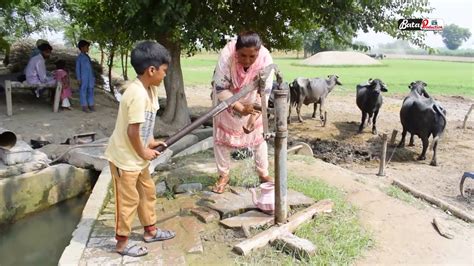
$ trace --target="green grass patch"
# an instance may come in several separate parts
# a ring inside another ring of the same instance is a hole
[[[249,258],[237,258],[237,264],[254,265],[292,265],[296,264],[315,265],[344,265],[353,264],[362,253],[373,245],[372,235],[362,227],[358,218],[356,209],[345,201],[343,193],[337,189],[328,185],[320,180],[310,180],[297,177],[290,174],[289,179],[289,188],[299,191],[316,200],[327,199],[332,199],[335,205],[332,213],[318,216],[314,219],[300,227],[295,233],[297,236],[308,239],[317,246],[318,250],[316,255],[305,261],[298,260],[271,247],[266,247],[256,251]]]
[[[304,163],[309,165],[310,164],[313,162],[314,158],[309,156],[304,155],[292,154],[293,155],[289,155],[287,159],[291,162],[304,162]]]
[[[303,64],[300,62],[296,63],[292,63],[291,65],[297,67],[319,68],[373,68],[384,67],[388,67],[388,65],[387,64],[383,64],[365,65],[343,65],[345,64],[337,65],[309,65]]]
[[[229,184],[232,186],[247,187],[256,187],[260,184],[258,176],[256,173],[254,159],[252,158],[248,158],[243,160],[237,165],[233,167],[230,172],[230,180]]]
[[[315,67],[311,66],[301,65],[302,59],[297,59],[293,57],[283,56],[275,56],[274,61],[279,67],[283,74],[286,81],[290,82],[297,77],[326,77],[327,75],[336,74],[339,76],[343,86],[338,86],[335,91],[346,93],[355,93],[355,87],[357,84],[364,83],[370,78],[378,78],[383,80],[388,86],[389,94],[400,94],[404,95],[408,93],[408,86],[412,81],[419,80],[425,81],[428,85],[428,91],[434,95],[456,95],[474,98],[474,90],[472,76],[474,76],[474,65],[470,62],[454,62],[419,60],[393,59],[384,59],[381,66],[321,66]],[[181,63],[185,86],[202,85],[210,86],[212,75],[219,55],[215,53],[204,53],[189,57],[182,56]],[[117,60],[114,68],[115,73],[121,73],[120,62]],[[133,68],[129,65],[128,72],[128,76],[132,79],[135,75]],[[97,58],[98,54],[92,54]]]
[[[217,174],[216,175],[212,175],[209,174],[205,175],[193,176],[185,178],[185,183],[200,183],[205,187],[213,185],[215,182]]]
[[[385,193],[390,196],[392,197],[411,204],[416,202],[416,198],[399,188],[395,186],[391,185],[385,189]]]

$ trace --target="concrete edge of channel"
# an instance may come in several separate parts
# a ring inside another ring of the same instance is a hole
[[[94,225],[102,209],[110,187],[111,185],[112,179],[109,166],[103,167],[103,169],[83,210],[81,218],[76,228],[72,234],[72,238],[68,246],[64,250],[58,263],[59,266],[68,265],[79,265],[81,259]],[[156,167],[167,162],[172,158],[174,153],[171,149],[167,149],[162,155],[150,163],[150,172],[153,173]],[[209,149],[209,142],[213,138],[208,136],[208,138],[193,144],[188,151],[188,155]]]

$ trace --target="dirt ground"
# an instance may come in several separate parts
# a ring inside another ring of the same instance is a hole
[[[465,210],[474,211],[474,198],[469,202],[459,196],[459,181],[464,171],[474,171],[474,114],[469,118],[466,130],[461,129],[464,118],[474,100],[456,96],[436,98],[447,111],[447,117],[448,121],[446,130],[438,145],[438,166],[429,166],[433,153],[431,149],[427,151],[427,160],[418,162],[416,158],[421,152],[422,146],[420,138],[415,137],[415,147],[408,147],[409,135],[407,136],[405,148],[388,147],[387,159],[391,158],[385,172],[386,177],[378,177],[379,161],[381,150],[381,136],[384,132],[390,137],[393,129],[400,131],[395,142],[400,142],[402,129],[399,117],[399,112],[404,95],[384,97],[384,103],[378,117],[377,125],[378,135],[373,135],[370,127],[366,127],[362,134],[357,134],[361,116],[360,112],[355,103],[355,95],[344,95],[336,91],[328,97],[327,111],[328,115],[328,124],[323,129],[319,120],[311,118],[313,106],[302,106],[303,124],[297,121],[296,110],[292,109],[292,122],[289,127],[289,140],[304,140],[311,145],[317,157],[360,174],[386,182],[390,182],[392,178],[398,179],[426,193],[433,195]],[[189,106],[196,112],[202,112],[211,106],[208,100],[208,89],[195,87],[186,91]],[[465,187],[472,187],[470,182],[474,185],[474,181],[467,181]]]
[[[417,161],[416,157],[421,153],[422,146],[420,138],[415,137],[415,147],[396,148],[391,146],[388,150],[387,156],[391,160],[386,169],[386,177],[381,178],[376,176],[378,172],[381,149],[381,134],[386,133],[390,138],[392,130],[402,130],[399,118],[399,112],[403,97],[384,97],[384,103],[377,122],[378,135],[372,135],[370,126],[366,128],[362,134],[356,134],[362,116],[355,104],[355,96],[330,95],[328,107],[328,123],[325,129],[321,127],[319,121],[310,119],[312,107],[305,107],[305,123],[296,122],[291,125],[290,132],[293,137],[311,140],[317,139],[337,141],[338,146],[346,149],[352,145],[353,154],[338,156],[346,159],[335,163],[343,167],[360,174],[385,181],[395,178],[412,185],[422,191],[469,211],[473,211],[474,204],[459,197],[459,181],[464,171],[474,171],[474,116],[469,120],[468,127],[464,132],[461,128],[464,117],[470,107],[474,102],[471,100],[458,97],[441,97],[437,99],[447,110],[448,125],[438,147],[438,166],[434,167],[429,165],[433,152],[428,149],[426,161]],[[332,156],[334,149],[325,152],[320,152],[317,157],[325,159]],[[401,140],[400,132],[397,137],[396,144]],[[314,151],[318,149],[317,145],[313,147]],[[370,155],[364,156],[367,152]],[[407,137],[406,146],[409,139]]]

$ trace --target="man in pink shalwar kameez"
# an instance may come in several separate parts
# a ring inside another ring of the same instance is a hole
[[[219,179],[213,189],[214,193],[223,193],[229,181],[230,161],[230,152],[235,149],[250,147],[253,151],[256,168],[261,182],[273,181],[268,172],[268,163],[267,144],[263,137],[263,125],[261,115],[253,108],[254,104],[261,104],[260,94],[255,90],[245,96],[227,110],[216,116],[214,120],[214,153],[219,175]],[[244,32],[238,36],[237,41],[231,41],[224,47],[220,54],[213,78],[213,96],[214,104],[230,97],[252,81],[263,68],[273,63],[270,53],[261,43],[260,37],[255,32]],[[272,85],[272,74],[265,83],[265,92],[268,98]],[[249,133],[244,132],[244,128],[250,129]]]

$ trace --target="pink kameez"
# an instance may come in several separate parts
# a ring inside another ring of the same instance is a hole
[[[57,82],[61,82],[62,88],[61,95],[60,93],[61,105],[63,107],[70,107],[70,103],[68,99],[72,97],[72,91],[70,85],[68,72],[62,69],[57,69],[54,73],[54,77]]]
[[[230,108],[214,118],[214,150],[218,171],[220,175],[228,175],[230,170],[230,153],[232,149],[248,147],[252,148],[258,174],[262,177],[268,176],[268,164],[267,145],[263,137],[263,123],[260,115],[255,122],[255,128],[251,133],[247,134],[243,131],[243,126],[247,125],[247,122],[250,116],[242,116]],[[213,79],[214,87],[214,94],[221,101],[230,97],[255,78],[263,68],[273,63],[270,53],[264,46],[261,46],[257,59],[245,72],[242,65],[237,62],[235,47],[235,40],[227,44],[221,52],[215,71]],[[239,102],[243,104],[261,104],[261,100],[256,89],[242,98]],[[265,83],[265,91],[267,98],[271,91],[273,77],[271,74]],[[216,93],[215,88],[217,87],[224,88],[224,90]],[[214,97],[214,105],[218,102]]]

